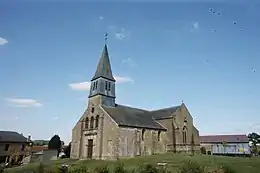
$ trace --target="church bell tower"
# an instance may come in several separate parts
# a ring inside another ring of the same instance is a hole
[[[105,43],[97,68],[95,73],[94,76],[91,81],[91,85],[89,95],[89,101],[98,97],[100,99],[100,103],[101,105],[110,106],[115,106],[115,97],[116,99],[115,92],[115,84],[116,80],[113,76],[109,58],[107,44]],[[105,36],[105,40],[107,40],[107,33]]]

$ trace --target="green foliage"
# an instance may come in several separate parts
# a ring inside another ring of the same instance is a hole
[[[248,136],[249,140],[252,144],[251,151],[252,149],[252,153],[257,154],[258,150],[257,145],[258,144],[260,143],[260,135],[254,132],[252,134],[251,132]]]
[[[201,154],[206,154],[206,148],[205,147],[202,147],[200,148]]]
[[[165,173],[167,172],[166,169],[156,167],[155,165],[149,164],[143,164],[145,165],[140,165],[133,171],[136,173]]]
[[[109,173],[109,170],[107,165],[102,165],[104,166],[97,167],[94,172],[97,173]]]
[[[54,135],[51,139],[48,144],[48,149],[55,149],[60,150],[62,143],[62,141],[61,141],[59,136],[58,135]]]
[[[212,173],[236,173],[232,168],[226,165],[220,165],[218,168],[211,172]]]
[[[88,170],[87,166],[85,165],[81,165],[73,167],[69,170],[69,173],[90,173]]]
[[[39,146],[48,145],[49,141],[47,140],[34,140],[33,143],[34,146]]]
[[[202,166],[196,162],[191,161],[187,161],[189,162],[184,162],[186,163],[182,164],[178,171],[178,173],[205,173],[205,167]]]
[[[127,173],[128,172],[125,168],[123,164],[120,164],[116,165],[116,166],[114,170],[114,173]]]
[[[39,173],[44,173],[44,166],[41,162],[37,167],[37,168],[36,172]]]

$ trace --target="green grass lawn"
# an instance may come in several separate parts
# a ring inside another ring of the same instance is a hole
[[[210,169],[214,169],[219,165],[224,164],[230,167],[237,173],[260,173],[260,157],[245,158],[243,157],[235,157],[213,156],[197,155],[191,156],[183,154],[175,154],[167,153],[167,154],[148,156],[142,156],[130,159],[124,159],[117,161],[109,161],[87,160],[83,160],[85,161],[67,159],[52,161],[44,163],[47,167],[54,167],[63,164],[68,164],[72,166],[83,164],[90,168],[90,169],[98,167],[102,165],[108,165],[109,167],[113,167],[117,164],[120,163],[124,164],[126,168],[133,168],[140,164],[150,163],[151,164],[155,164],[159,162],[166,162],[168,166],[168,170],[175,172],[180,166],[182,164],[186,161],[190,160],[206,166]],[[39,164],[31,164],[21,167],[8,169],[4,172],[13,173],[21,173],[26,170],[36,169],[34,168]]]

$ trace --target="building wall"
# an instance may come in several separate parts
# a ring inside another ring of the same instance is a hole
[[[227,143],[225,146],[222,144],[221,143],[217,144],[211,143],[213,144],[202,144],[200,145],[206,148],[206,151],[210,151],[213,154],[250,154],[250,148],[248,144],[249,143]]]
[[[166,143],[166,139],[165,141],[167,135],[165,131],[154,130],[148,129],[134,128],[122,127],[120,128],[119,129],[119,158],[130,157],[134,157],[140,155],[151,155],[161,153],[165,153],[167,147]]]
[[[198,151],[200,150],[200,146],[199,131],[194,127],[193,123],[193,119],[185,105],[183,104],[180,109],[173,114],[172,115],[173,118],[169,118],[161,120],[158,120],[158,122],[168,129],[167,130],[165,138],[167,145],[167,151],[173,151],[174,149],[174,145],[173,145],[175,142],[176,151],[179,152],[190,152],[193,146],[193,150]],[[186,144],[183,138],[183,129],[185,125],[186,127]],[[194,140],[194,144],[192,144],[192,137]],[[185,120],[186,118],[187,122],[185,124]]]
[[[132,157],[140,155],[148,155],[167,152],[168,151],[173,151],[175,146],[176,150],[188,152],[192,150],[192,136],[193,136],[195,145],[194,150],[199,150],[199,132],[193,125],[193,120],[186,107],[184,106],[177,112],[173,115],[173,118],[158,120],[159,123],[167,129],[167,131],[160,131],[160,137],[158,141],[158,130],[145,129],[143,140],[142,137],[143,129],[141,128],[119,127],[117,123],[111,118],[99,104],[100,104],[101,97],[96,97],[90,98],[88,109],[84,114],[73,130],[71,148],[71,158],[80,158],[87,159],[87,147],[89,139],[93,139],[93,159],[117,159],[127,157]],[[85,120],[87,116],[90,120],[91,116],[95,117],[99,114],[99,121],[98,128],[90,129],[85,129]],[[187,126],[186,145],[183,140],[183,127]],[[94,106],[94,114],[90,111]],[[185,124],[184,120],[186,117],[187,123]]]
[[[22,145],[24,145],[26,147],[24,151],[28,150],[28,144],[24,143],[0,143],[0,156],[10,156],[12,153],[17,152],[21,152],[19,153],[24,154],[23,150],[22,152],[21,149]],[[7,151],[5,151],[5,145],[8,144],[9,144],[9,147]]]

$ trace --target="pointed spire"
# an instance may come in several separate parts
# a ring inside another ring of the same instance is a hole
[[[115,82],[115,80],[113,76],[111,67],[109,57],[107,45],[105,43],[105,46],[104,46],[102,54],[100,59],[94,76],[91,81],[92,81],[100,77],[102,77]],[[105,39],[107,39],[106,37]],[[107,37],[107,34],[106,35]]]

